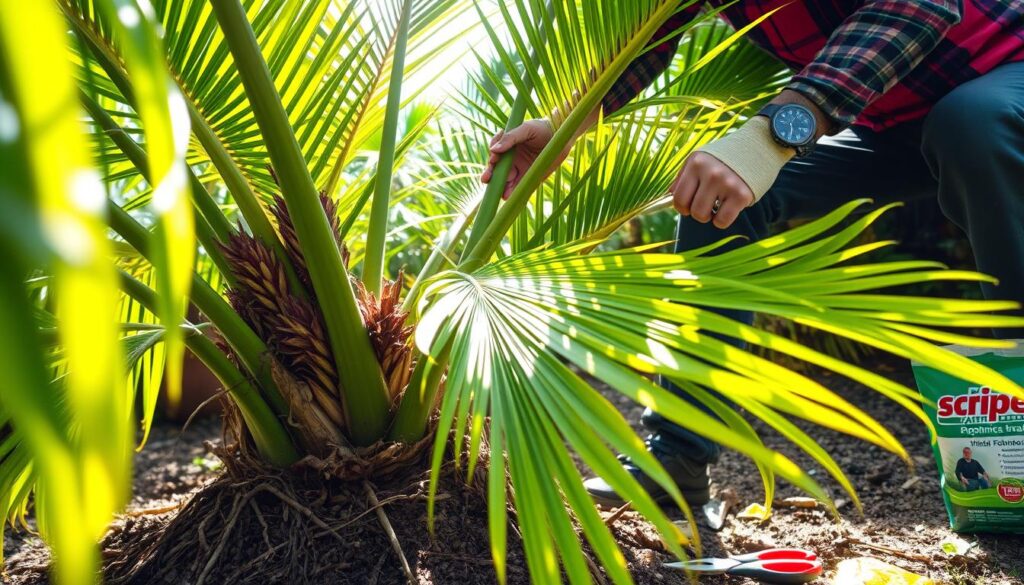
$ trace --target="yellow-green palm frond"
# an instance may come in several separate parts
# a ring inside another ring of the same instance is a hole
[[[572,365],[672,421],[752,458],[761,467],[769,503],[776,474],[825,502],[829,496],[809,474],[782,455],[766,449],[733,409],[741,409],[776,430],[823,467],[856,500],[856,492],[835,460],[791,420],[800,418],[856,437],[907,458],[905,450],[883,424],[817,382],[723,341],[730,338],[777,351],[854,379],[894,400],[926,422],[915,391],[859,366],[847,364],[789,340],[718,315],[716,309],[752,309],[843,336],[1024,397],[1024,388],[983,366],[933,345],[933,341],[960,341],[983,347],[1006,347],[1008,342],[948,333],[947,328],[1020,326],[1024,319],[990,313],[1015,308],[1016,304],[878,294],[876,289],[925,280],[987,280],[982,274],[946,270],[928,261],[849,265],[845,263],[877,247],[850,244],[885,208],[840,225],[865,202],[854,202],[819,220],[780,235],[718,255],[709,255],[711,248],[678,254],[647,253],[644,249],[579,254],[595,245],[591,240],[513,255],[470,272],[442,272],[424,292],[417,342],[422,351],[436,357],[449,353],[451,365],[442,404],[441,429],[433,458],[436,471],[450,426],[471,436],[470,462],[475,458],[486,416],[490,416],[491,474],[491,532],[499,575],[504,559],[504,497],[494,483],[503,485],[506,460],[532,577],[539,582],[558,582],[559,562],[571,576],[580,562],[565,502],[616,582],[627,583],[630,577],[613,565],[618,557],[610,533],[594,519],[593,505],[569,461],[566,443],[673,542],[678,535],[649,497],[617,463],[612,453],[621,451],[679,500],[677,490],[618,412],[566,364]],[[717,414],[717,419],[650,381],[652,376],[663,375]],[[554,480],[537,486],[538,477]]]

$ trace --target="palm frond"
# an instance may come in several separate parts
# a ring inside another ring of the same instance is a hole
[[[134,395],[141,392],[142,400],[141,422],[142,426],[142,437],[139,443],[139,450],[145,445],[151,429],[166,365],[162,331],[159,335],[150,337],[145,341],[131,339],[136,336],[150,335],[154,332],[142,330],[128,333],[124,341],[133,345],[126,353],[128,374],[126,379],[127,391]],[[119,322],[124,323],[157,324],[160,319],[130,296],[122,295],[120,309]],[[131,274],[147,285],[152,286],[153,274],[146,266],[136,263],[133,271],[129,265],[125,267]]]
[[[684,116],[695,105],[727,109],[738,114],[748,114],[755,111],[782,88],[790,75],[784,65],[743,37],[728,45],[724,44],[734,32],[723,20],[704,21],[681,38],[676,57],[665,74],[656,79],[648,91],[615,114],[622,115],[656,106],[658,111],[664,115]],[[711,60],[706,58],[718,51]]]
[[[103,218],[104,190],[98,174],[93,168],[77,102],[73,71],[66,57],[65,30],[58,13],[50,3],[20,4],[4,1],[0,7],[0,108],[4,113],[4,136],[0,141],[0,188],[5,207],[22,225],[4,234],[4,249],[10,252],[0,271],[0,363],[6,378],[0,390],[0,402],[16,433],[30,453],[37,480],[36,506],[40,528],[57,553],[56,577],[70,584],[92,578],[98,566],[97,541],[115,511],[127,501],[131,464],[131,404],[123,386],[121,349],[118,343],[116,274],[109,260],[112,252]],[[25,292],[24,279],[43,266],[54,276],[47,288],[60,323],[60,338],[68,371],[59,384],[52,383],[34,318],[33,302]],[[19,495],[31,486],[24,473],[13,472],[15,491],[5,493],[7,513],[19,507]]]
[[[667,190],[687,157],[694,149],[729,130],[735,120],[726,110],[691,107],[692,114],[678,116],[665,131],[656,131],[638,114],[617,117],[611,122],[601,121],[575,146],[568,163],[562,166],[559,173],[536,193],[532,204],[513,227],[509,239],[511,251],[518,252],[550,243],[562,244],[585,238],[603,239],[637,215],[669,202]],[[653,128],[658,128],[662,118],[656,115]]]
[[[397,25],[395,2],[304,2],[289,0],[250,3],[249,17],[314,178],[320,187],[337,187],[341,172],[352,162],[362,144],[380,132],[394,32]],[[268,156],[233,62],[208,4],[198,0],[159,0],[151,3],[165,34],[167,65],[186,99],[197,140],[188,160],[224,175],[238,169],[259,195],[270,197],[277,189],[267,167]],[[445,72],[430,58],[457,41],[458,35],[438,44],[436,31],[450,24],[468,5],[465,1],[447,0],[440,2],[415,1],[410,28],[408,75],[419,73],[431,65],[429,81]],[[70,20],[116,65],[119,52],[113,40],[108,20],[98,12],[93,0],[59,0]],[[109,99],[125,103],[117,84],[106,80],[101,82]],[[125,174],[131,172],[115,154],[109,153],[111,164]],[[410,92],[404,103],[412,102],[420,92]],[[92,72],[102,79],[104,71],[96,70]],[[123,113],[131,109],[116,108]]]
[[[514,255],[471,272],[442,272],[424,293],[417,343],[422,351],[436,357],[450,346],[451,366],[442,405],[442,439],[450,426],[477,437],[488,414],[492,449],[505,449],[531,571],[538,582],[557,582],[557,557],[571,575],[574,553],[563,542],[564,499],[582,524],[594,506],[580,489],[578,476],[563,469],[566,443],[657,526],[669,542],[678,537],[648,496],[617,466],[611,450],[623,452],[678,499],[674,487],[617,411],[573,371],[566,362],[679,425],[750,457],[761,467],[769,498],[776,474],[825,502],[829,497],[816,481],[787,458],[765,448],[730,409],[740,408],[778,431],[827,470],[856,501],[856,492],[832,457],[789,419],[804,419],[865,440],[906,458],[906,452],[884,425],[818,383],[723,341],[727,337],[772,349],[848,376],[886,395],[926,421],[913,390],[860,367],[844,363],[780,337],[722,317],[708,309],[748,307],[928,363],[931,367],[1024,396],[1024,389],[1003,376],[929,343],[947,337],[932,327],[1020,326],[1024,319],[987,313],[1012,308],[1016,304],[864,294],[870,290],[925,279],[986,280],[976,273],[936,270],[928,263],[842,264],[868,250],[848,243],[880,214],[878,210],[826,236],[864,202],[855,202],[811,224],[725,254],[707,255],[708,249],[679,254],[653,254],[640,249],[579,255],[596,244],[588,241]],[[650,381],[652,376],[663,375],[722,416],[714,418]],[[614,546],[609,535],[598,527],[584,532],[596,551]],[[492,508],[492,537],[500,544],[503,512]],[[555,485],[548,491],[527,485],[533,477],[554,477]],[[957,337],[980,346],[1005,347],[1008,343],[965,336]],[[726,392],[732,404],[725,404],[708,390]],[[435,470],[445,446],[441,439],[435,451]],[[491,452],[492,465],[501,465],[500,451]],[[496,564],[504,562],[499,546]]]

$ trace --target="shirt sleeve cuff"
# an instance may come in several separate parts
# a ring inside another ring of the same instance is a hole
[[[791,78],[786,88],[801,94],[813,103],[834,123],[836,132],[853,124],[869,101],[874,92],[843,72],[830,67],[825,71],[812,70],[813,64]]]

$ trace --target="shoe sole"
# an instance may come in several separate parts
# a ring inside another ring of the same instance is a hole
[[[710,499],[710,488],[702,488],[704,489],[688,490],[684,489],[680,491],[687,504],[692,508],[696,508],[705,505]],[[620,498],[609,498],[591,493],[594,502],[605,507],[619,507],[626,503]],[[665,493],[653,497],[655,503],[662,507],[669,505],[674,507],[675,503],[670,494]]]

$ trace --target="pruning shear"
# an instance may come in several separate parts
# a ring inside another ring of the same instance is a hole
[[[669,568],[691,571],[700,575],[729,575],[753,578],[765,583],[784,585],[809,583],[821,575],[823,571],[822,563],[814,552],[802,549],[774,548],[757,552],[730,556],[726,558],[704,558],[664,564]]]

